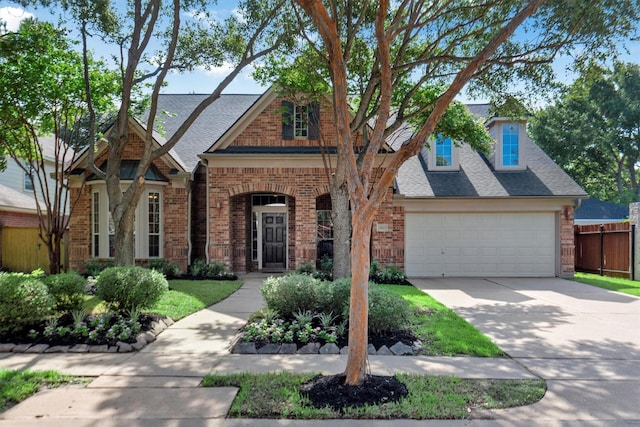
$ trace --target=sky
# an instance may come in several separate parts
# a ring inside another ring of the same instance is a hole
[[[165,93],[211,93],[222,79],[226,76],[230,68],[226,67],[220,67],[209,70],[202,68],[189,73],[172,73],[166,78],[168,85],[161,91]],[[0,0],[0,20],[6,21],[8,30],[16,30],[21,20],[34,15],[40,19],[51,20],[52,16],[48,10],[31,8],[26,10],[18,6],[13,2]],[[264,92],[267,88],[261,86],[250,77],[251,69],[248,69],[235,79],[224,92],[229,93],[242,94],[246,93],[255,94]],[[571,62],[569,57],[559,57],[554,62],[553,67],[558,80],[569,84],[576,76],[566,69]],[[630,51],[621,58],[625,61],[640,63],[640,40],[626,44]],[[216,15],[223,17],[234,12],[236,0],[219,0]],[[464,94],[458,98],[464,102],[486,102],[482,99],[469,99]],[[112,53],[116,53],[113,48],[105,47],[104,49]],[[98,48],[100,53],[103,53],[103,48]]]

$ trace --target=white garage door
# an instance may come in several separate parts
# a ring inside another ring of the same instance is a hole
[[[555,275],[556,234],[555,216],[554,212],[543,213],[479,213],[475,214],[461,213],[406,213],[405,234],[405,267],[408,275],[415,277],[444,276],[476,276],[480,277],[503,276],[524,276],[535,277]]]

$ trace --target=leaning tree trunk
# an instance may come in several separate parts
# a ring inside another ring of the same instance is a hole
[[[345,372],[347,385],[359,385],[363,383],[367,372],[368,338],[368,283],[370,259],[370,248],[371,226],[375,213],[371,210],[359,212],[355,208],[352,213],[352,225],[353,229],[351,254],[352,272],[352,278],[350,300],[348,348],[348,358]]]
[[[346,183],[339,185],[334,182],[330,190],[332,207],[333,237],[333,276],[334,280],[351,276],[351,262],[350,258],[351,242],[351,234],[349,204],[349,195]]]

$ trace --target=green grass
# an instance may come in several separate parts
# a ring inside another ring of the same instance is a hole
[[[470,408],[502,408],[526,405],[536,402],[541,399],[546,391],[546,386],[543,380],[477,380],[409,374],[396,375],[407,387],[409,394],[400,401],[356,408],[347,408],[343,413],[327,408],[314,408],[299,392],[300,385],[310,380],[315,374],[274,373],[266,374],[243,373],[228,375],[206,375],[202,386],[209,387],[233,386],[240,388],[227,416],[234,418],[330,419],[335,418],[382,419],[462,419],[468,417]]]
[[[171,317],[172,319],[177,320],[211,305],[223,300],[233,293],[242,285],[241,281],[188,280],[170,280],[169,283],[170,290],[164,293],[160,300],[151,308],[147,311]]]
[[[582,283],[606,289],[620,292],[636,296],[640,296],[640,282],[622,278],[617,278],[586,273],[575,273],[574,280]]]
[[[487,357],[497,357],[504,356],[503,352],[487,337],[480,332],[450,309],[443,305],[427,294],[412,286],[382,285],[385,289],[402,297],[410,303],[415,310],[411,326],[411,331],[422,340],[424,348],[419,354],[433,356],[456,356],[461,355]]]
[[[53,371],[9,370],[0,368],[0,412],[7,410],[12,406],[24,400],[38,391],[43,387],[53,388],[64,384],[82,382],[76,378]]]

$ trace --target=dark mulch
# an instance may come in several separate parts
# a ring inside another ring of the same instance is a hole
[[[29,344],[47,344],[51,346],[72,346],[78,344],[101,345],[114,345],[121,339],[107,339],[104,334],[100,334],[96,340],[92,340],[87,337],[79,336],[73,336],[69,334],[62,336],[55,334],[50,337],[45,337],[41,334],[46,325],[45,321],[40,323],[28,326],[19,331],[15,331],[11,333],[0,334],[0,343]],[[141,332],[145,332],[151,330],[153,323],[166,317],[152,313],[142,313],[137,321],[141,324]],[[68,315],[58,318],[58,326],[69,326],[73,324],[72,316]],[[29,331],[33,329],[39,332],[38,336],[34,338],[29,336]],[[136,342],[136,336],[135,334],[123,342],[133,343]],[[111,326],[117,319],[114,317],[111,322]]]
[[[342,411],[348,407],[360,407],[368,404],[371,405],[397,401],[408,394],[407,386],[394,377],[390,376],[383,376],[367,375],[362,385],[354,386],[345,385],[345,374],[329,376],[318,376],[300,387],[300,394],[309,399],[314,407],[319,408],[328,406],[338,411]]]

